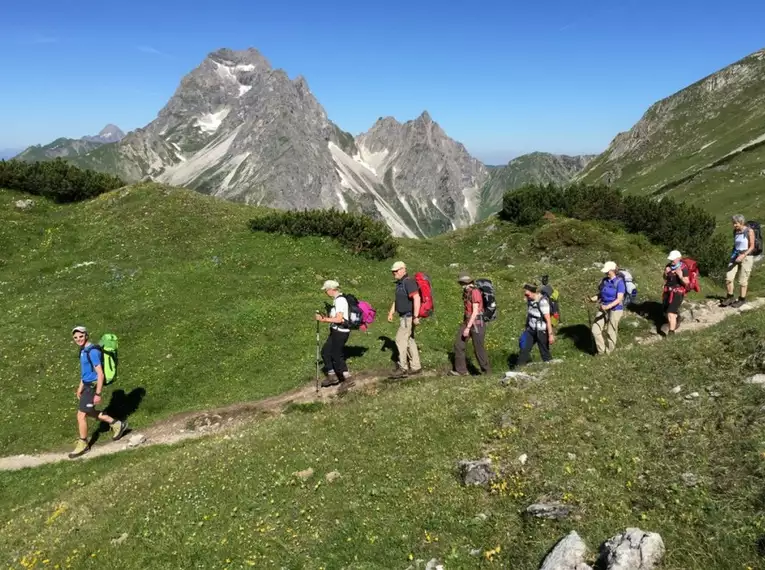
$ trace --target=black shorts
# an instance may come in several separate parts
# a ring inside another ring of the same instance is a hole
[[[663,302],[664,312],[667,313],[677,314],[684,299],[684,294],[679,292],[665,292],[663,298]]]
[[[85,383],[79,401],[78,410],[85,413],[90,416],[97,417],[99,413],[95,408],[94,400],[96,387],[95,383]]]

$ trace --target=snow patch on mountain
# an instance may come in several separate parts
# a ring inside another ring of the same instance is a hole
[[[217,131],[223,121],[230,112],[230,108],[224,108],[214,113],[209,113],[196,119],[198,127],[203,131],[211,133]]]

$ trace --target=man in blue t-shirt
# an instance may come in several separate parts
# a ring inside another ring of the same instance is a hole
[[[617,341],[619,323],[623,314],[626,286],[624,278],[618,272],[616,263],[608,260],[600,271],[606,274],[600,283],[598,295],[590,299],[599,303],[599,308],[592,326],[592,332],[596,346],[597,354],[611,354],[615,348]]]
[[[76,326],[72,331],[73,340],[80,349],[79,355],[81,371],[81,379],[76,394],[79,402],[77,418],[79,433],[79,438],[75,448],[69,455],[70,458],[76,458],[88,451],[89,447],[87,436],[88,432],[87,420],[88,416],[109,424],[114,434],[113,440],[117,440],[123,436],[127,428],[127,422],[116,420],[110,416],[97,410],[95,406],[101,403],[104,375],[100,350],[89,341],[89,335],[87,329],[83,326]]]

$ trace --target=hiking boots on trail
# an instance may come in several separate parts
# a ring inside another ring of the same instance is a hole
[[[326,377],[321,383],[321,387],[329,387],[334,386],[340,383],[340,380],[337,375],[334,371],[328,373]]]
[[[71,459],[81,456],[89,450],[88,442],[79,438],[73,451],[68,454],[68,457]]]
[[[112,438],[115,441],[120,439],[124,434],[128,426],[127,421],[121,421],[117,420],[112,424],[111,424],[110,428],[114,434]]]
[[[729,305],[732,308],[739,308],[745,304],[747,300],[743,298],[739,298],[739,299]]]

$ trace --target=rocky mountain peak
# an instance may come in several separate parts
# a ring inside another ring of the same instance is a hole
[[[120,128],[115,125],[111,124],[107,124],[98,134],[95,138],[99,139],[106,143],[117,142],[123,138],[124,138],[125,134]]]

